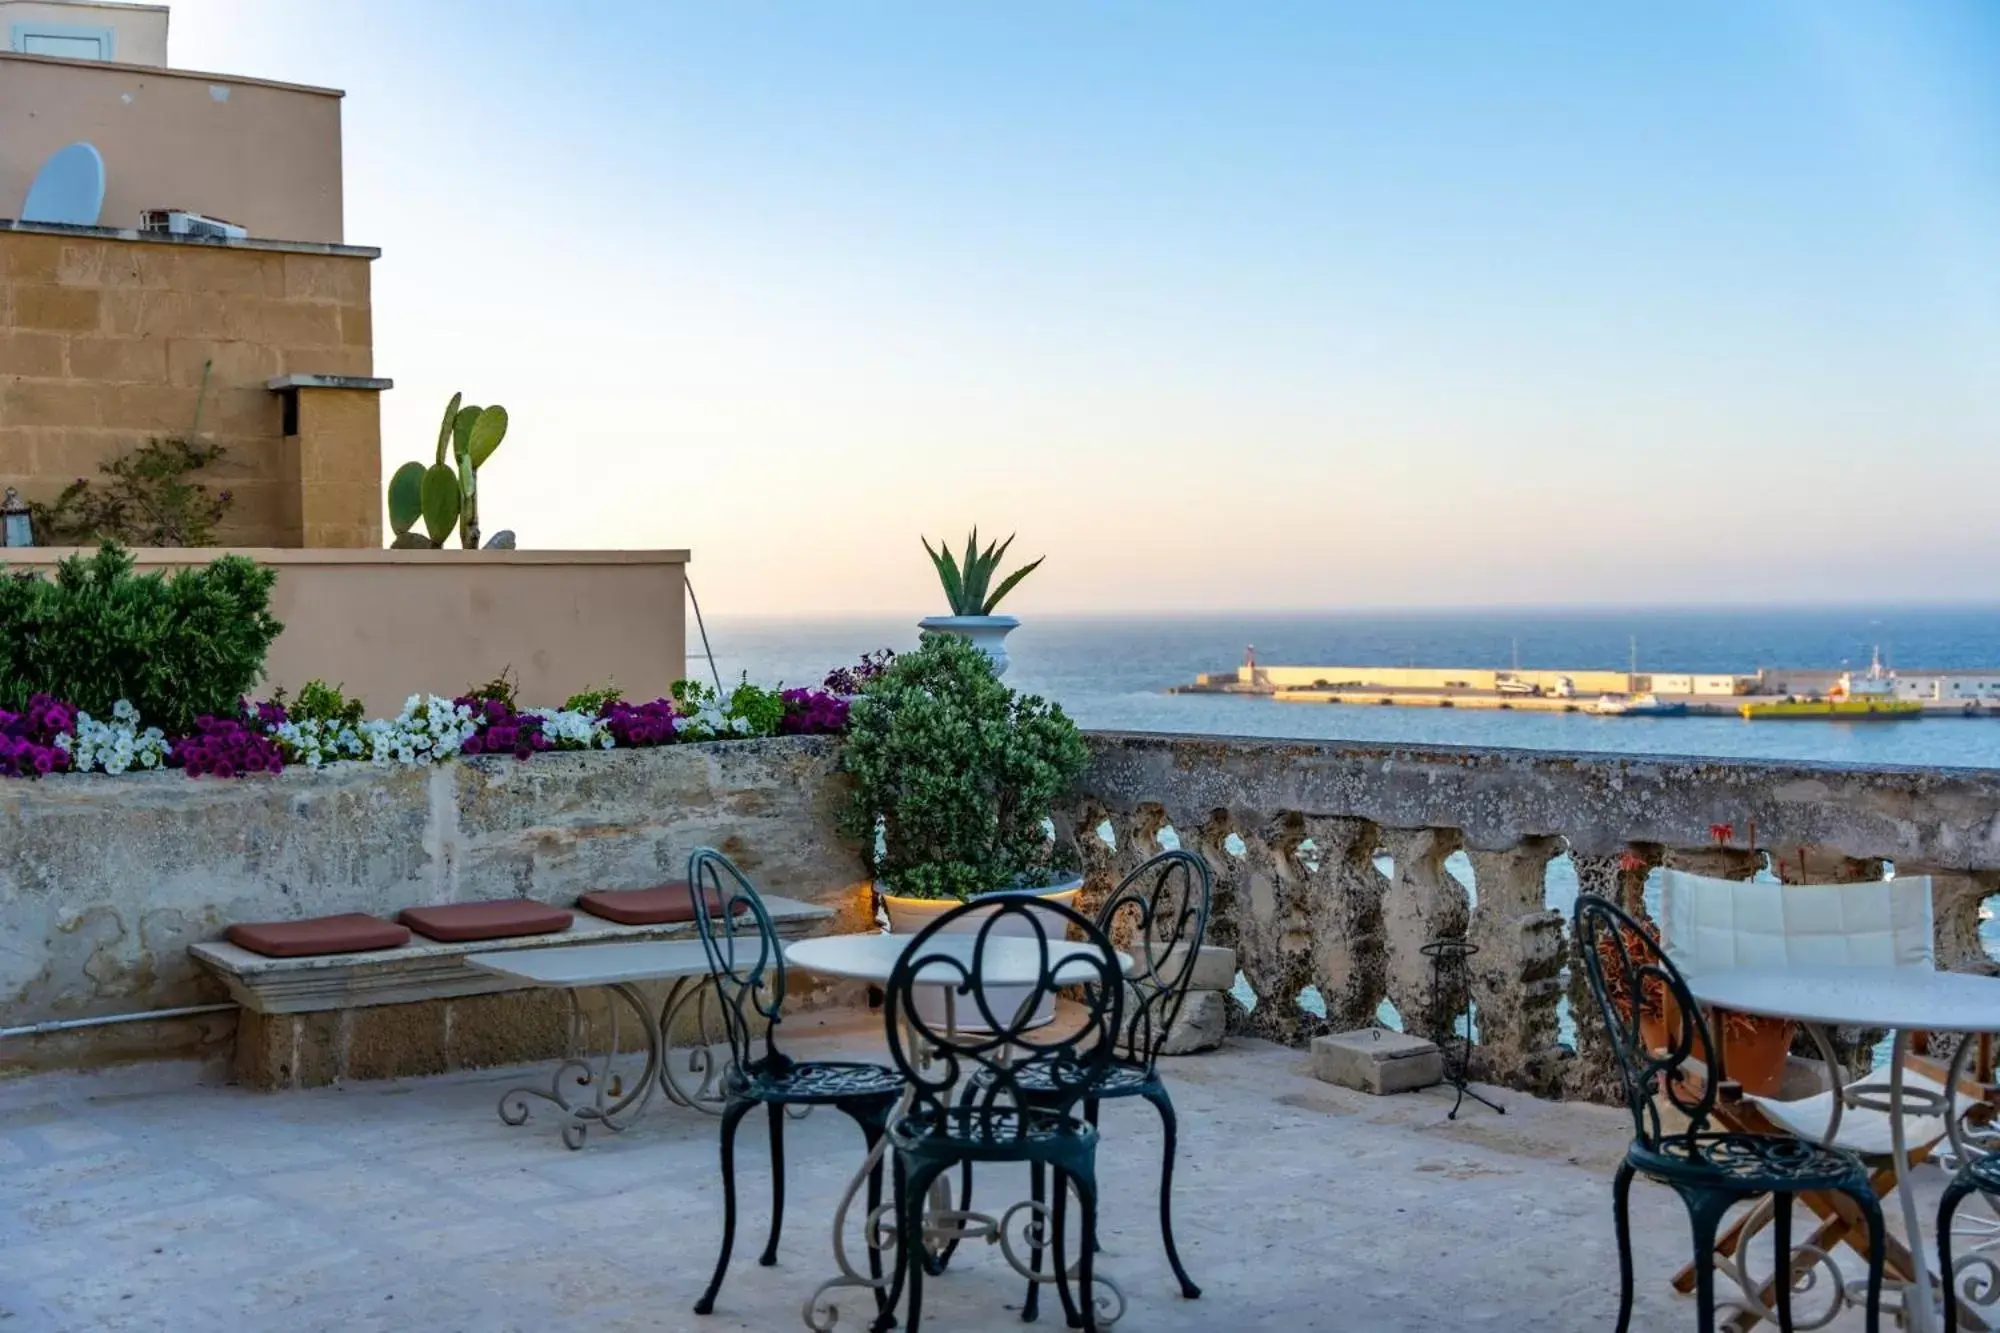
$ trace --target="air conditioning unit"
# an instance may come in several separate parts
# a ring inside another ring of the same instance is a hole
[[[248,237],[247,229],[224,220],[178,209],[153,209],[142,212],[142,230],[151,233],[196,237],[230,239],[244,239]]]

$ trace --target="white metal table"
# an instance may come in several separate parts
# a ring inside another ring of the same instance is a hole
[[[721,1067],[708,1036],[706,1000],[713,995],[707,951],[699,941],[644,941],[512,950],[467,955],[468,966],[533,986],[566,991],[570,1001],[570,1050],[575,1051],[582,1021],[576,992],[601,986],[613,996],[609,1047],[595,1067],[586,1056],[567,1055],[557,1066],[547,1087],[522,1086],[509,1089],[500,1099],[498,1110],[503,1122],[520,1126],[530,1117],[530,1097],[555,1104],[562,1116],[561,1135],[567,1147],[580,1148],[592,1124],[617,1132],[628,1127],[644,1109],[656,1087],[675,1104],[719,1114]],[[638,1081],[627,1091],[611,1067],[619,1052],[619,1003],[635,1014],[645,1048],[645,1067]],[[687,1006],[696,1005],[697,1042],[689,1047],[686,1074],[695,1081],[685,1085],[668,1052],[668,1041]],[[673,982],[657,1014],[637,986],[654,980]]]
[[[1017,1252],[1007,1230],[1017,1216],[1023,1219],[1022,1240],[1039,1249],[1048,1235],[1049,1205],[1023,1199],[997,1217],[953,1206],[948,1178],[941,1175],[933,1187],[925,1224],[926,1241],[939,1246],[974,1238],[999,1245],[1009,1264],[1027,1281],[1054,1283],[1056,1274],[1036,1272]],[[898,961],[917,936],[866,933],[820,937],[791,943],[785,950],[787,964],[822,975],[886,984]],[[829,1301],[833,1292],[845,1288],[879,1290],[888,1287],[890,1278],[874,1279],[856,1270],[846,1253],[846,1218],[878,1161],[890,1150],[886,1135],[869,1154],[842,1194],[834,1217],[833,1248],[840,1274],[822,1284],[805,1303],[803,1315],[807,1327],[821,1333],[831,1331],[838,1315]],[[981,962],[983,982],[995,986],[1034,986],[1043,974],[1044,954],[1040,940],[987,936]],[[1059,984],[1082,984],[1099,978],[1101,954],[1086,942],[1053,940],[1046,943],[1049,970]],[[981,937],[971,934],[933,936],[927,943],[925,957],[940,956],[969,967]],[[866,1219],[865,1243],[894,1257],[898,1238],[891,1205],[884,1204]],[[1109,1327],[1125,1310],[1123,1292],[1100,1270],[1093,1274],[1093,1288],[1108,1293],[1099,1326]],[[920,984],[932,973],[947,996],[946,1014],[956,1014],[950,998],[966,972],[942,962],[916,973]],[[913,1090],[906,1090],[891,1116],[904,1115],[913,1100]],[[1121,976],[1131,963],[1130,956],[1114,950]]]
[[[2000,1034],[2000,979],[1914,967],[1770,966],[1690,973],[1686,978],[1690,992],[1702,1004],[1755,1015],[1792,1020],[1823,1031],[1827,1027],[1892,1028],[1894,1033],[1888,1079],[1844,1086],[1838,1060],[1828,1062],[1834,1083],[1831,1118],[1821,1142],[1832,1143],[1843,1106],[1884,1112],[1888,1117],[1902,1213],[1915,1277],[1904,1294],[1902,1315],[1916,1333],[1935,1333],[1939,1326],[1929,1256],[1909,1174],[1905,1115],[1941,1115],[1957,1143],[1957,1090],[1965,1053],[1973,1043],[1963,1043],[1940,1092],[1906,1085],[1904,1065],[1912,1032]],[[1945,1274],[1946,1298],[1951,1298],[1952,1274]]]

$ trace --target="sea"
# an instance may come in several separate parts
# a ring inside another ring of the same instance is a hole
[[[1886,665],[1922,669],[2000,669],[2000,607],[1905,607],[1794,609],[1612,609],[1177,616],[1025,616],[1008,641],[1011,687],[1053,699],[1086,728],[1275,737],[1940,767],[2000,767],[2000,718],[1933,718],[1895,722],[1750,721],[1729,717],[1633,718],[1561,713],[1281,704],[1266,699],[1167,693],[1200,673],[1233,670],[1251,646],[1265,665],[1352,665],[1625,670],[1635,650],[1641,672],[1752,672],[1761,667],[1867,667],[1878,649]],[[880,647],[907,651],[919,637],[912,618],[764,619],[717,616],[707,626],[718,672],[732,683],[745,672],[756,683],[818,684],[829,669]],[[710,668],[691,624],[688,675],[705,679]]]
[[[1171,687],[1241,664],[1249,647],[1266,664],[1626,670],[1635,654],[1641,672],[1750,673],[1761,667],[1868,667],[1877,653],[1890,668],[2000,670],[2000,605],[1800,608],[1487,610],[1452,612],[1334,612],[1184,616],[1028,615],[1008,638],[1009,686],[1052,699],[1085,728],[1291,738],[1947,768],[2000,768],[2000,718],[1944,717],[1892,722],[1752,721],[1725,717],[1634,718],[1557,713],[1278,703],[1263,698],[1172,694]],[[883,647],[903,652],[916,644],[915,617],[759,618],[716,616],[706,626],[712,666],[696,626],[690,625],[689,677],[816,686],[831,668]],[[1545,885],[1546,904],[1568,915],[1578,889],[1567,856],[1551,862]],[[1477,901],[1471,866],[1461,852],[1445,864]],[[2000,957],[2000,922],[1989,918],[1981,929],[1990,950]],[[1380,1019],[1397,1028],[1401,1020],[1386,1003]],[[1309,987],[1300,1004],[1323,1013]]]

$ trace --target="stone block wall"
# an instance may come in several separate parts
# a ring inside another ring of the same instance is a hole
[[[859,852],[834,830],[841,796],[834,741],[787,738],[636,750],[465,760],[422,770],[354,764],[237,781],[196,780],[175,772],[126,776],[74,775],[0,783],[0,1001],[0,1028],[221,1001],[226,993],[187,954],[189,944],[218,938],[229,923],[358,911],[390,916],[408,906],[517,896],[568,905],[584,890],[643,886],[680,877],[694,847],[713,845],[732,857],[768,892],[840,907],[843,929],[857,929],[867,901]],[[0,1039],[0,1076],[9,1070],[99,1064],[113,1059],[227,1055],[237,1024],[226,1015],[89,1028],[46,1037]],[[368,1032],[422,1033],[441,1011],[323,1020],[343,1027],[342,1048],[362,1033],[358,1068],[367,1068]],[[541,1001],[490,1001],[465,1012],[518,1009],[546,1026],[556,1009]]]
[[[156,437],[188,434],[201,401],[200,437],[229,451],[204,479],[235,497],[217,535],[221,544],[258,547],[381,545],[380,432],[375,380],[360,386],[273,391],[272,381],[291,376],[368,377],[372,372],[371,249],[327,245],[188,241],[100,229],[0,223],[0,486],[13,486],[25,497],[49,502],[72,479],[97,477],[99,466]]]

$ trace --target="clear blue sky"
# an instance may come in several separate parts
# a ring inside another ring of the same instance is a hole
[[[376,246],[378,371],[398,381],[385,403],[388,465],[423,453],[448,393],[508,404],[516,426],[485,478],[485,519],[536,546],[686,545],[712,611],[903,609],[935,600],[917,535],[1011,528],[1049,563],[1017,593],[1018,610],[1994,597],[2000,541],[2000,10],[1994,0],[1746,0],[1366,3],[454,3],[430,0],[178,0],[174,63],[344,87],[349,239]]]

